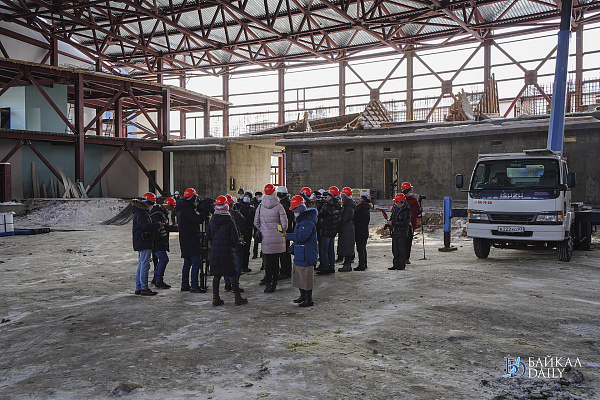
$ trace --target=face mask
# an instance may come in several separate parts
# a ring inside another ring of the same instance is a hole
[[[244,197],[243,200],[245,203],[249,203],[250,202],[250,198],[248,197]]]
[[[257,199],[257,201],[261,201],[262,200],[262,196],[258,196]]]
[[[294,214],[295,218],[299,218],[297,217],[301,214],[296,212]]]
[[[239,200],[240,198],[240,200],[244,198],[244,196],[243,195],[239,195],[238,198]]]

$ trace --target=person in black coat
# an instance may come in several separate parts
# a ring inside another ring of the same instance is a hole
[[[367,196],[362,196],[358,198],[358,203],[355,209],[354,218],[356,247],[358,255],[358,266],[353,270],[358,271],[363,271],[367,269],[367,254],[366,247],[369,235],[370,211],[372,207],[370,200]]]
[[[259,191],[256,191],[252,199],[251,203],[255,210],[255,212],[262,201],[262,199],[263,193]],[[254,259],[258,258],[259,253],[258,251],[259,243],[255,240],[253,240],[253,252],[252,259]],[[253,230],[252,234],[253,238],[257,230],[257,228],[253,226]],[[230,210],[231,212],[231,208],[230,206]]]
[[[336,197],[331,192],[326,192],[326,202],[322,207],[319,213],[319,218],[321,225],[321,242],[320,246],[321,262],[322,269],[316,274],[325,275],[335,273],[335,247],[334,249],[335,236],[337,235],[342,213],[342,209],[340,204]]]
[[[295,225],[295,217],[293,211],[290,210],[290,199],[287,188],[284,186],[279,186],[276,193],[285,211],[288,222],[288,225],[286,233],[293,233]],[[284,251],[280,257],[280,268],[278,280],[287,279],[291,279],[292,269],[292,260],[290,252]],[[286,239],[286,249],[290,249],[290,241]]]
[[[406,265],[407,249],[407,242],[409,235],[412,211],[406,200],[405,194],[399,193],[394,197],[394,205],[390,219],[387,223],[392,226],[392,249],[394,258],[392,267],[388,268],[390,270],[404,270]]]
[[[240,233],[245,229],[246,221],[245,217],[238,211],[233,208],[234,202],[233,198],[229,195],[225,195],[229,208],[229,212],[235,223],[237,231],[240,235],[238,243],[235,249],[235,255],[236,267],[238,283],[240,282],[241,272],[243,261],[243,254],[245,242],[243,237]],[[224,276],[225,284],[225,291],[231,292],[233,288],[230,277],[226,275]],[[240,287],[239,290],[241,294],[245,291]]]
[[[151,282],[156,288],[163,289],[168,289],[172,287],[164,282],[164,273],[169,260],[168,254],[169,250],[169,231],[171,230],[169,222],[169,211],[173,210],[176,203],[173,198],[167,198],[163,205],[155,204],[150,210],[150,217],[153,223],[159,226],[154,233],[153,252],[153,261],[156,257],[154,276]]]
[[[235,256],[235,248],[239,240],[239,235],[234,221],[229,212],[229,208],[225,196],[219,196],[215,201],[215,213],[209,222],[206,234],[211,243],[210,260],[210,272],[213,277],[213,306],[218,306],[224,304],[224,301],[220,299],[219,292],[220,281],[222,276],[229,276],[232,284],[235,297],[235,305],[247,304],[247,299],[241,297],[238,283]]]
[[[208,216],[208,212],[204,211],[198,211],[197,202],[197,196],[196,192],[193,188],[189,188],[184,192],[184,197],[177,206],[179,235],[179,240],[181,252],[181,256],[184,260],[182,271],[182,278],[181,291],[189,291],[195,293],[205,293],[207,289],[200,286],[199,279],[199,275],[202,270],[202,259],[201,232],[200,225],[205,221]],[[203,281],[203,272],[200,276],[200,281]]]
[[[243,215],[246,221],[243,229],[239,234],[244,237],[243,248],[241,253],[242,261],[241,271],[246,273],[252,271],[249,269],[250,249],[252,237],[254,216],[255,210],[251,203],[253,193],[249,191],[246,191],[242,198],[237,202],[235,209]]]
[[[136,286],[135,295],[152,296],[158,294],[148,288],[148,275],[150,267],[150,261],[153,244],[153,233],[157,226],[151,222],[148,210],[154,203],[156,196],[151,193],[145,193],[143,200],[135,199],[132,201],[133,211],[133,220],[132,233],[133,249],[138,252],[138,265],[136,273]]]
[[[354,215],[356,203],[351,197],[351,191],[350,194],[346,193],[341,193],[342,203],[342,213],[339,227],[339,231],[337,252],[340,257],[343,257],[343,267],[337,270],[340,272],[347,272],[352,271],[351,265],[355,257],[354,249],[355,243],[355,236]]]

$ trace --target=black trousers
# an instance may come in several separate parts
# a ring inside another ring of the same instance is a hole
[[[280,274],[286,276],[290,277],[292,272],[292,259],[291,254],[286,251],[282,253],[280,253],[281,257],[281,263]],[[290,241],[286,241],[286,248],[287,250],[290,246]]]
[[[358,255],[358,267],[361,268],[367,268],[367,252],[366,248],[367,242],[362,242],[364,243],[356,243],[356,247]]]
[[[407,249],[406,256],[406,260],[408,260],[410,259],[412,244],[414,236],[414,231],[412,225],[413,224],[409,225],[409,231],[406,244]]]
[[[220,275],[216,275],[214,276],[213,277],[213,284],[212,282],[213,290],[213,294],[218,295],[219,293],[219,289],[221,277]],[[240,293],[239,286],[239,282],[236,274],[232,276],[230,276],[232,286],[234,294],[238,294]]]
[[[407,256],[407,242],[408,238],[404,237],[392,237],[392,250],[394,258],[393,259],[393,267],[397,269],[405,269]]]
[[[268,254],[263,254],[265,261],[265,281],[267,284],[271,283],[275,283],[278,281],[279,269],[279,261],[282,253]]]
[[[242,254],[242,269],[247,269],[249,265],[250,256],[251,238],[250,236],[249,238],[245,238],[245,243],[242,249],[241,248]]]

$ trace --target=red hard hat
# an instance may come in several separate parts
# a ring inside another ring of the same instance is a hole
[[[342,189],[342,193],[346,194],[348,196],[352,196],[352,189],[349,187],[345,187]]]
[[[339,189],[335,186],[331,186],[328,190],[328,192],[332,194],[334,196],[338,196],[339,194]]]
[[[197,193],[194,188],[189,188],[185,190],[184,194],[184,198],[188,198],[193,196],[197,196]]]
[[[228,204],[226,196],[220,195],[215,200],[215,205],[223,205]]]
[[[412,185],[408,182],[404,182],[401,184],[401,188],[402,190],[407,189],[413,189]]]
[[[295,195],[297,196],[292,197],[290,201],[290,210],[294,210],[297,206],[303,203],[305,203],[305,201],[303,197],[299,195]]]
[[[232,196],[228,194],[225,195],[225,196],[228,204],[234,201]]]
[[[266,195],[270,195],[274,193],[275,192],[275,188],[274,185],[270,184],[266,184],[264,188],[264,192]]]
[[[394,199],[394,203],[400,201],[406,201],[406,198],[404,194],[400,193],[399,193],[397,194],[396,194]]]
[[[150,192],[147,192],[141,197],[146,200],[151,200],[152,202],[156,203],[156,195]]]
[[[312,190],[308,187],[303,187],[300,191],[299,193],[303,193],[310,197],[312,194]]]
[[[164,200],[164,204],[167,204],[173,207],[177,206],[176,205],[176,201],[173,198],[169,197]]]

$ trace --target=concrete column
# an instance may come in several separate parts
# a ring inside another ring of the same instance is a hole
[[[346,76],[346,63],[347,62],[343,61],[339,63],[339,115],[345,115],[345,98]]]
[[[222,76],[222,86],[223,100],[229,102],[229,85],[230,75],[231,74],[227,73]],[[223,119],[222,117],[223,125],[223,137],[229,136],[229,107],[225,106],[223,110]]]
[[[576,66],[575,98],[574,104],[575,106],[574,112],[578,112],[580,108],[583,103],[583,42],[584,38],[583,31],[583,24],[578,24],[575,29],[576,37],[576,58],[575,62]]]
[[[211,103],[209,99],[206,99],[205,107],[204,112],[204,137],[210,137],[210,111]]]
[[[406,120],[409,121],[414,119],[414,59],[414,55],[413,51],[408,51],[406,54],[407,68],[407,72],[406,77],[407,81],[406,108]]]
[[[285,94],[284,96],[285,91],[284,84],[284,73],[285,71],[283,67],[278,70],[278,124],[281,125],[285,123],[285,109],[284,100]]]
[[[75,180],[84,183],[84,131],[85,127],[84,122],[84,82],[82,73],[77,75],[74,87],[74,103],[76,136],[75,151]]]

